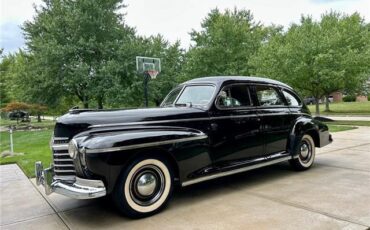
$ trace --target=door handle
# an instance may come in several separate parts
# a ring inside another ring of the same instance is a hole
[[[211,125],[211,130],[214,131],[216,131],[218,129],[218,125],[215,123],[211,123],[210,127]]]

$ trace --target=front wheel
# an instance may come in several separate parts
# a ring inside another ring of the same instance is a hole
[[[172,170],[170,166],[165,160],[154,158],[142,158],[134,161],[128,166],[120,177],[113,193],[113,199],[119,210],[127,216],[133,218],[139,218],[152,215],[160,211],[167,203],[173,191],[173,178],[174,178]]]
[[[298,157],[294,159],[290,160],[290,164],[292,165],[294,169],[301,171],[309,169],[313,164],[314,163],[315,155],[315,145],[314,141],[311,136],[306,134],[302,138],[297,151],[298,151]]]

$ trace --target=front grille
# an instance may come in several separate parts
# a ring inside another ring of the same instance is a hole
[[[54,137],[52,147],[53,155],[54,175],[55,173],[54,178],[58,180],[69,181],[75,181],[76,175],[75,167],[74,166],[73,159],[69,156],[68,151],[68,146],[69,140],[68,138],[60,137]]]

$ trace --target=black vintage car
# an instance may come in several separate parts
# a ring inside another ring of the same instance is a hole
[[[78,199],[90,199],[110,194],[118,208],[126,215],[137,218],[154,214],[163,208],[170,198],[175,186],[185,186],[285,161],[289,161],[296,170],[305,170],[311,167],[314,161],[316,147],[322,147],[333,141],[326,125],[312,119],[309,111],[300,98],[289,86],[280,82],[263,78],[249,77],[205,77],[186,82],[173,89],[164,100],[159,108],[120,110],[73,110],[58,119],[52,140],[53,163],[50,168],[44,170],[41,162],[37,162],[35,167],[38,184],[42,184],[47,194],[54,192]]]

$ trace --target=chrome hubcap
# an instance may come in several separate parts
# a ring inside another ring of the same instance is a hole
[[[137,171],[133,177],[130,184],[130,194],[134,202],[142,206],[146,206],[150,205],[154,203],[162,196],[165,186],[165,182],[163,172],[157,167],[153,165],[148,165],[141,168]]]
[[[153,194],[155,190],[157,183],[156,178],[153,174],[149,173],[144,173],[146,174],[141,175],[137,183],[137,191],[140,195],[145,196],[149,196]]]
[[[308,147],[307,143],[303,143],[301,146],[300,151],[302,158],[304,158],[304,159],[308,157],[309,155],[309,145]]]

